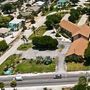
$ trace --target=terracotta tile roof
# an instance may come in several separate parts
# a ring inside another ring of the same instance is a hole
[[[84,25],[81,26],[79,31],[73,34],[72,36],[74,36],[78,34],[80,34],[88,38],[89,38],[90,32],[90,27],[89,26],[84,24]]]
[[[83,57],[84,56],[84,52],[88,45],[89,41],[83,38],[78,38],[80,39],[75,40],[71,45],[67,53],[66,52],[66,56],[68,56],[74,54],[79,55]]]
[[[78,32],[80,28],[73,23],[69,21],[63,20],[60,22],[60,26],[66,30],[72,33],[73,34],[77,32],[77,30]]]

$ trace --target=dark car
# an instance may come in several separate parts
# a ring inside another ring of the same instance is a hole
[[[58,76],[58,74],[54,76],[54,79],[61,79],[62,77],[62,75],[60,73]]]

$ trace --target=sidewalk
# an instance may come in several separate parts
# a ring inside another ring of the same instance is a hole
[[[38,86],[34,87],[36,86],[30,87],[17,87],[16,86],[17,90],[45,90],[42,88],[47,88],[49,90],[62,90],[62,88],[68,87],[72,87],[76,84],[68,84],[66,85],[56,85],[44,86]],[[13,90],[13,88],[5,88],[5,90]]]
[[[71,14],[65,14],[63,18],[62,17],[61,22],[63,20],[67,20],[68,22],[68,19],[70,15]]]
[[[88,20],[88,16],[86,14],[82,15],[82,16],[77,25],[80,26],[84,25],[87,21]]]

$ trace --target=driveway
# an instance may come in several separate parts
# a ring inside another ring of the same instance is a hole
[[[64,59],[65,61],[65,55],[69,48],[71,43],[69,42],[59,41],[59,44],[63,45],[62,44],[65,46],[63,50],[62,51],[58,53],[58,61],[56,69],[56,73],[61,73],[66,72],[66,65]]]

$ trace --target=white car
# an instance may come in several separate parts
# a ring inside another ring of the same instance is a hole
[[[21,75],[17,75],[15,78],[16,81],[22,81],[23,79]]]

